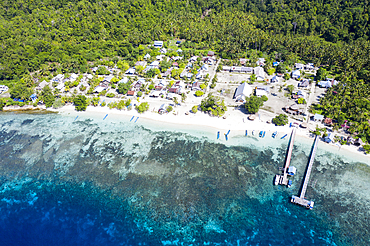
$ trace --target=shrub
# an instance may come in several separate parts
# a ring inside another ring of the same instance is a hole
[[[203,95],[205,93],[202,91],[196,91],[195,94],[198,98],[199,97]]]
[[[198,106],[196,105],[192,107],[192,111],[194,114],[197,113],[198,109]]]
[[[284,114],[279,114],[279,115],[272,119],[272,121],[275,125],[279,126],[283,126],[287,124],[288,124],[288,116]]]
[[[144,113],[144,112],[149,110],[149,103],[145,102],[141,103],[140,105],[136,106],[136,110],[140,113]]]
[[[167,112],[171,112],[173,109],[173,107],[172,106],[168,106],[167,108]]]
[[[110,98],[112,98],[116,95],[113,93],[107,93],[106,96]]]
[[[138,91],[137,94],[138,97],[141,97],[142,96],[142,92],[140,91]]]

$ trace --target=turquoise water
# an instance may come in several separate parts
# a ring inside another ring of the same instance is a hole
[[[369,245],[370,170],[366,159],[354,159],[353,155],[327,148],[324,143],[320,143],[306,197],[316,202],[314,209],[310,210],[289,203],[290,197],[298,194],[313,139],[296,138],[292,162],[298,171],[291,188],[272,186],[273,178],[284,162],[288,140],[272,139],[270,133],[264,138],[244,137],[244,133],[231,131],[229,141],[216,140],[217,129],[211,129],[158,123],[142,119],[135,123],[128,121],[132,117],[116,116],[102,117],[83,114],[74,122],[76,115],[38,114],[0,114],[0,121],[0,237],[4,240],[2,245]]]

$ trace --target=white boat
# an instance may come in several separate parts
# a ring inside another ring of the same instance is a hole
[[[278,185],[279,183],[280,175],[275,175],[274,184],[274,185]]]
[[[252,135],[255,135],[255,130],[253,130],[252,133]]]

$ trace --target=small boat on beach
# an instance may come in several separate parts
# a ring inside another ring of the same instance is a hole
[[[217,135],[217,139],[219,139],[220,135],[220,131],[218,131]]]
[[[248,134],[247,130],[246,129],[245,136],[249,135]]]
[[[277,134],[277,131],[275,131],[272,135],[273,138],[275,138]]]
[[[132,116],[131,121],[130,119],[130,123],[134,118],[136,116]]]
[[[262,139],[263,138],[265,137],[266,131],[263,131]]]
[[[108,114],[107,113],[103,119],[104,120],[107,118]]]
[[[259,136],[260,137],[262,138],[263,134],[263,131],[260,131]]]
[[[255,130],[253,130],[252,133],[252,135],[255,135]]]
[[[279,184],[280,176],[281,175],[275,175],[274,181],[274,185],[278,185]]]
[[[228,141],[228,135],[226,133],[225,136],[226,141]]]
[[[283,139],[289,134],[285,134],[283,137],[280,138]]]

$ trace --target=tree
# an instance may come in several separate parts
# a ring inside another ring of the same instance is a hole
[[[284,75],[284,79],[287,80],[291,79],[290,78],[290,74],[289,73],[285,73]]]
[[[317,72],[316,75],[316,81],[320,81],[325,80],[327,76],[327,72],[326,69],[325,69],[322,67],[320,67]]]
[[[255,74],[252,74],[250,77],[250,82],[253,84],[256,80],[257,79]]]
[[[142,72],[144,69],[144,67],[140,65],[139,65],[135,67],[137,74],[142,74]]]
[[[136,106],[136,111],[137,109],[138,113],[143,113],[149,110],[149,104],[148,102],[144,102],[140,104],[141,105]]]
[[[52,91],[49,86],[45,86],[42,91],[41,94],[41,96],[42,100],[47,108],[52,107],[55,100],[55,97]]]
[[[75,106],[75,109],[78,111],[85,111],[87,107],[87,98],[83,95],[78,95],[78,96],[74,98],[73,102]]]
[[[4,106],[6,105],[5,99],[0,98],[0,111],[2,111]]]
[[[299,98],[298,100],[298,104],[306,104],[306,100],[303,98]]]
[[[370,145],[369,144],[365,144],[364,146],[363,144],[363,148],[366,154],[369,154],[370,152]]]
[[[279,126],[283,126],[287,124],[288,124],[288,116],[284,114],[279,114],[279,115],[273,118],[272,121],[275,125]]]
[[[203,91],[199,91],[199,90],[195,92],[195,96],[199,97],[203,95],[205,93]]]
[[[12,99],[14,99],[29,100],[29,99],[33,92],[31,88],[29,88],[23,83],[18,83],[20,84],[16,84],[11,90],[10,88],[10,94]]]
[[[203,112],[207,112],[214,116],[219,116],[217,117],[224,115],[227,110],[227,108],[224,103],[224,100],[222,100],[218,97],[213,96],[211,92],[207,97],[202,100],[201,103],[200,107]]]
[[[261,98],[263,102],[264,102],[268,101],[268,97],[265,95],[264,94]]]
[[[173,100],[176,106],[177,104],[178,106],[179,102],[177,97],[173,97]]]
[[[185,103],[186,97],[187,99],[187,95],[184,93],[182,93],[181,96],[181,102],[184,103]]]
[[[282,73],[282,74],[286,73],[286,66],[282,63],[281,63],[277,66],[276,71],[278,73]]]
[[[245,107],[249,113],[254,114],[258,112],[260,107],[264,106],[263,105],[263,99],[256,96],[251,96],[248,98],[246,98]]]
[[[138,97],[141,97],[142,96],[142,92],[140,91],[138,91],[137,94]]]
[[[119,93],[124,95],[127,94],[128,90],[130,90],[131,87],[131,83],[129,82],[125,83],[122,83],[118,84],[118,91]]]
[[[295,87],[293,86],[295,85],[289,85],[287,86],[287,90],[288,90],[290,94],[292,94]]]
[[[275,68],[269,68],[267,71],[268,75],[270,75],[270,76],[275,73]]]
[[[110,73],[105,66],[101,66],[96,70],[96,74],[99,75],[109,75]]]
[[[196,105],[191,108],[193,109],[191,109],[194,114],[197,113],[198,109],[198,106]]]
[[[170,104],[167,108],[167,112],[170,112],[174,109],[173,108]]]
[[[200,85],[200,88],[203,90],[207,87],[206,84],[204,84],[204,83]]]
[[[100,97],[93,97],[91,100],[91,105],[93,105],[95,107],[99,105]]]

